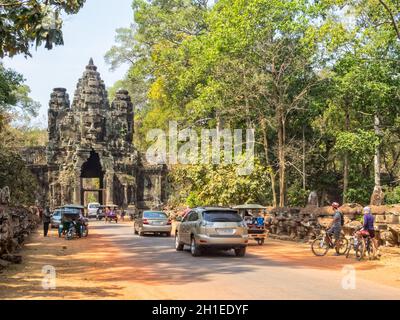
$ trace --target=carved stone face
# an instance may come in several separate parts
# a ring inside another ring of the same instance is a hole
[[[82,140],[86,140],[88,142],[99,142],[103,141],[104,134],[103,133],[103,117],[100,115],[86,115],[82,117],[81,128]]]

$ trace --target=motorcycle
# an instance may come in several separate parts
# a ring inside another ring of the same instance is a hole
[[[81,233],[82,237],[88,237],[89,231],[88,220],[86,219],[84,219],[83,223],[81,225]]]
[[[75,221],[71,221],[69,225],[67,231],[66,229],[65,238],[66,240],[70,240],[74,239],[77,235],[77,231],[76,233],[77,227],[77,222]]]

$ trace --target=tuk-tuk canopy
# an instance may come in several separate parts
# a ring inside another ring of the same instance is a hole
[[[258,204],[242,204],[244,205],[239,205],[232,208],[235,209],[239,209],[237,210],[244,209],[267,209],[267,208]]]
[[[66,204],[68,205],[65,205],[61,208],[65,208],[80,209],[84,209],[84,206],[80,205],[70,204]]]
[[[64,205],[64,206],[60,208],[63,214],[66,215],[80,215],[84,207],[80,205],[68,204],[69,205]]]

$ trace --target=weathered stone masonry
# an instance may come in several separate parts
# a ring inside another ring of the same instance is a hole
[[[134,204],[139,208],[149,208],[160,204],[165,201],[164,187],[166,179],[166,168],[162,166],[147,166],[143,158],[134,146],[132,141],[134,129],[134,111],[130,96],[126,90],[119,90],[113,102],[109,103],[105,86],[91,58],[82,77],[78,82],[72,103],[70,104],[69,96],[65,88],[55,88],[52,93],[48,113],[48,126],[49,142],[47,148],[30,148],[22,152],[30,167],[40,181],[43,192],[39,197],[42,203],[47,202],[53,208],[68,203],[83,204],[83,198],[85,191],[98,192],[101,204],[114,204],[124,207],[130,204]],[[82,178],[99,178],[100,186],[94,190],[84,190]],[[41,156],[46,153],[46,157]]]

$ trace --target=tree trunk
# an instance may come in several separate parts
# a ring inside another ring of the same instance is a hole
[[[373,205],[382,205],[383,203],[384,195],[381,186],[380,162],[380,147],[378,144],[375,148],[374,161],[374,188],[373,192],[371,196],[370,204]],[[374,120],[374,128],[376,136],[380,137],[382,135],[380,127],[380,122],[379,115],[375,113]]]
[[[343,177],[343,196],[342,200],[344,204],[345,203],[347,202],[347,197],[346,197],[348,189],[349,177],[349,156],[347,151],[344,155]],[[345,120],[345,130],[348,131],[350,130],[350,121],[349,106],[347,102],[346,101]]]
[[[266,162],[268,169],[270,177],[271,183],[271,188],[273,199],[273,207],[277,207],[277,199],[275,181],[275,173],[271,165],[270,165],[268,153],[269,149],[269,146],[267,136],[266,122],[264,118],[261,121],[261,125],[263,133],[263,143],[265,155]]]
[[[306,190],[306,149],[305,132],[305,127],[303,124],[302,131],[302,150],[303,154],[302,161],[302,176],[303,186],[303,190]]]
[[[374,181],[375,187],[380,187],[381,185],[380,163],[380,147],[378,144],[375,149],[374,160]],[[374,127],[375,133],[378,137],[379,136],[381,135],[380,128],[380,120],[378,116],[379,115],[375,115],[374,120]]]
[[[277,112],[278,132],[278,149],[279,171],[279,206],[284,207],[286,202],[285,195],[286,191],[285,184],[285,149],[285,121],[282,107],[279,107]]]

